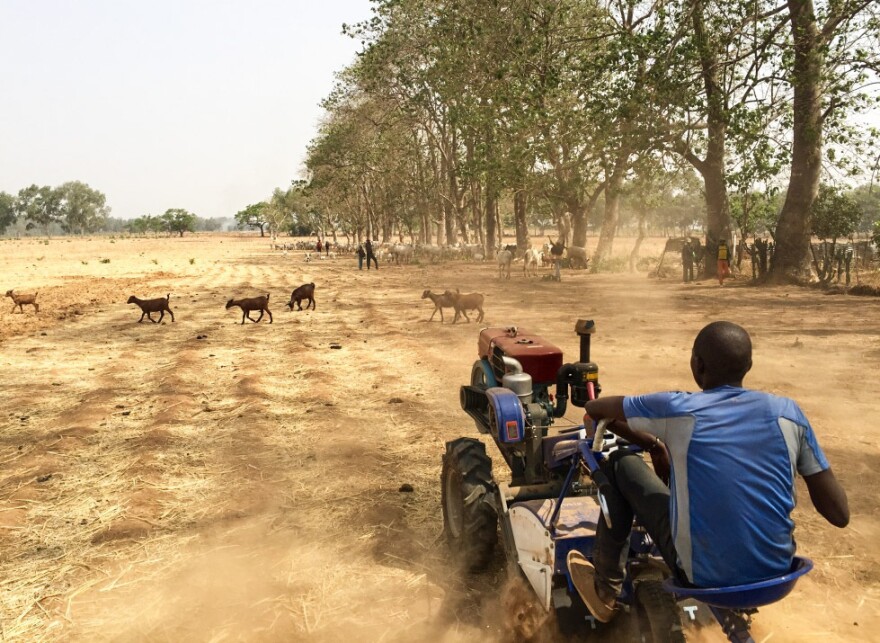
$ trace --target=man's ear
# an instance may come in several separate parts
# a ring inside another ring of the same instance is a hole
[[[698,386],[702,388],[705,371],[705,364],[701,357],[694,353],[692,353],[690,365],[693,377]]]

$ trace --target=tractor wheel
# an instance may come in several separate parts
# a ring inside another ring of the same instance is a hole
[[[673,596],[662,588],[662,580],[644,580],[636,584],[634,600],[635,610],[637,615],[640,638],[644,643],[685,643],[685,638],[680,617],[680,609]]]
[[[491,462],[485,451],[485,445],[480,441],[468,438],[460,438],[446,444],[441,475],[441,498],[446,538],[454,555],[468,572],[485,569],[492,558],[498,536],[497,531],[498,516],[495,509],[489,501],[489,494],[493,493],[494,482],[492,481]]]

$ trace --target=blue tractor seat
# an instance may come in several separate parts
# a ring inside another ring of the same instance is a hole
[[[813,569],[813,562],[806,557],[795,556],[790,571],[780,576],[757,582],[736,586],[712,588],[689,587],[681,586],[674,577],[666,579],[663,584],[665,590],[675,595],[677,599],[692,598],[711,606],[734,610],[748,610],[770,604],[782,599],[791,592],[799,578]]]

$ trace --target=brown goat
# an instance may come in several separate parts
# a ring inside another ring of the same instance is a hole
[[[455,311],[453,322],[454,324],[462,314],[469,322],[471,321],[466,311],[469,310],[476,310],[480,313],[475,321],[480,322],[483,320],[484,313],[483,309],[484,295],[478,293],[474,293],[463,295],[458,290],[451,294]]]
[[[170,314],[172,323],[174,320],[174,315],[169,306],[170,297],[170,293],[164,298],[158,298],[143,300],[133,295],[127,300],[127,304],[135,304],[139,306],[142,311],[142,315],[138,322],[141,323],[145,315],[152,323],[161,323],[166,311]],[[154,312],[159,312],[160,316],[158,320],[154,320],[150,314]]]
[[[287,305],[292,312],[294,305],[298,306],[298,310],[302,310],[301,303],[302,300],[307,299],[309,303],[307,304],[306,311],[310,307],[315,310],[315,302],[314,295],[315,283],[310,283],[299,286],[293,291],[290,300]]]
[[[432,321],[435,314],[439,310],[441,317],[441,323],[444,321],[443,308],[454,308],[454,304],[451,291],[447,290],[441,294],[437,294],[433,293],[429,290],[425,290],[421,297],[423,299],[430,298],[434,305],[434,309],[428,322]]]
[[[23,305],[33,305],[34,307],[35,313],[39,312],[39,304],[36,303],[36,299],[39,293],[27,294],[17,294],[12,290],[8,290],[5,295],[11,298],[15,302],[11,311],[13,314],[16,307],[20,307],[20,311],[23,315]]]
[[[269,324],[273,322],[272,314],[268,307],[270,295],[268,293],[264,296],[259,296],[251,298],[238,299],[230,299],[226,305],[226,309],[236,306],[240,307],[243,313],[241,325],[245,325],[245,318],[255,323],[259,323],[263,317],[264,312],[269,314]],[[261,311],[256,321],[250,317],[250,312],[255,310]]]

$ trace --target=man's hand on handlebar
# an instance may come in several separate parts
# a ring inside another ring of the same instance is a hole
[[[648,451],[654,471],[658,477],[662,480],[665,485],[669,486],[670,469],[671,467],[668,452],[664,443],[659,441],[656,445],[652,446]]]

